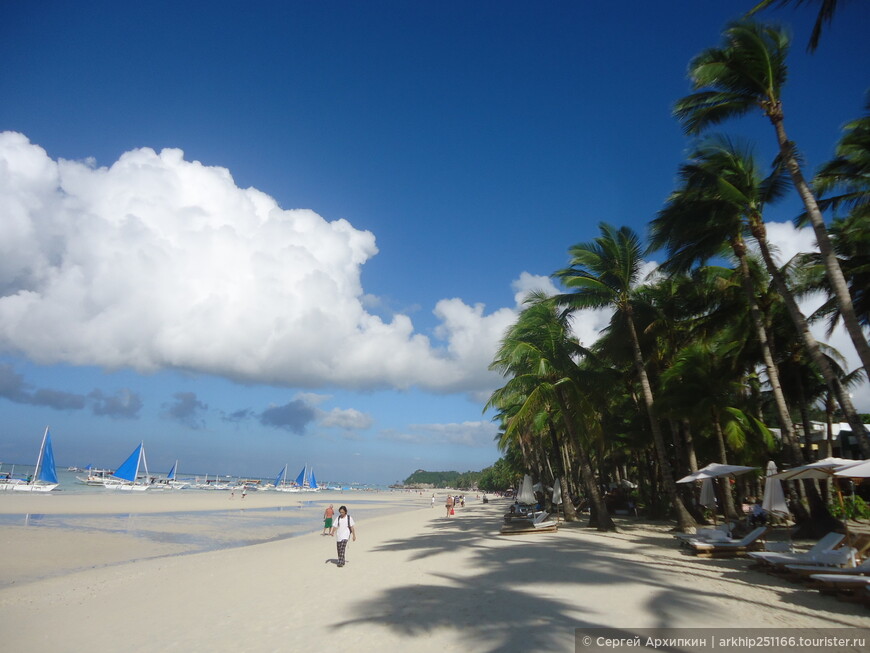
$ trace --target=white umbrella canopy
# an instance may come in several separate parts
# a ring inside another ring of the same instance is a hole
[[[678,483],[687,483],[708,478],[713,478],[721,476],[742,474],[757,469],[754,467],[750,467],[715,463],[711,463],[704,467],[676,481]]]
[[[774,461],[768,461],[763,497],[762,508],[769,513],[776,513],[785,515],[789,514],[789,511],[780,480],[773,477],[777,474],[777,469]]]
[[[772,478],[780,480],[823,479],[830,478],[836,471],[845,470],[862,462],[854,460],[830,457],[775,474]]]
[[[869,459],[862,462],[858,460],[858,464],[845,466],[838,468],[834,471],[834,476],[857,479],[870,478],[870,459]]]
[[[553,505],[557,506],[563,504],[560,480],[556,479],[554,483],[554,487],[553,491],[552,500]]]
[[[532,488],[533,486],[531,477],[527,474],[524,477],[517,496],[517,502],[525,504],[534,504],[537,502]]]

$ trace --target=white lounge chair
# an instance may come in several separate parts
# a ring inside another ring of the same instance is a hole
[[[690,533],[675,533],[674,537],[678,539],[683,543],[693,540],[702,541],[726,541],[730,539],[730,533],[734,524],[724,523],[713,527],[706,527],[698,528],[694,534]]]
[[[541,512],[532,521],[518,522],[514,522],[510,524],[505,524],[501,529],[500,534],[517,534],[535,532],[557,531],[559,522],[549,519],[549,513]]]
[[[758,527],[741,539],[730,540],[723,542],[705,542],[694,540],[688,542],[689,547],[700,557],[732,557],[758,548],[763,545],[761,539],[766,532],[768,527]]]
[[[808,551],[801,553],[785,553],[762,551],[747,554],[759,565],[774,566],[783,566],[787,564],[799,564],[803,562],[810,564],[828,564],[817,560],[819,555],[833,550],[842,543],[845,537],[842,533],[830,532],[815,543]]]
[[[833,567],[829,565],[821,564],[810,565],[794,564],[785,565],[785,569],[787,574],[795,578],[805,579],[814,574],[860,575],[870,574],[870,557],[859,564],[852,566]]]
[[[844,592],[861,591],[865,591],[865,588],[870,587],[870,577],[861,575],[820,574],[814,574],[810,576],[813,582],[813,586],[823,591]]]

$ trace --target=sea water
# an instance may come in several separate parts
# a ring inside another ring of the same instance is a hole
[[[166,554],[166,547],[154,546],[153,555],[144,554],[137,548],[136,558],[187,555],[215,550],[250,546],[302,536],[315,536],[323,531],[323,512],[328,504],[341,502],[348,503],[357,521],[423,507],[428,504],[409,495],[407,502],[387,502],[361,492],[358,496],[348,497],[346,493],[322,492],[315,498],[298,501],[292,505],[276,507],[247,507],[240,497],[225,508],[217,510],[111,514],[50,514],[50,502],[46,503],[46,513],[0,515],[0,529],[8,527],[24,527],[30,529],[45,529],[48,537],[62,536],[63,531],[100,534],[119,534],[160,545],[169,544],[174,552]],[[85,493],[100,492],[109,494],[104,488],[79,485],[73,491]],[[196,492],[201,490],[167,490],[159,493]],[[44,577],[38,574],[26,579],[33,580]],[[46,570],[47,577],[56,572]],[[123,564],[122,560],[108,564]],[[0,588],[6,584],[0,579]]]

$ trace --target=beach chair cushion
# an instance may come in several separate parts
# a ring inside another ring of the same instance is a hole
[[[742,538],[738,540],[732,540],[712,542],[705,542],[694,540],[689,541],[690,546],[697,551],[710,551],[720,549],[724,550],[731,549],[739,549],[754,545],[759,538],[766,532],[767,527],[758,527]]]
[[[818,555],[831,551],[842,542],[845,536],[841,533],[831,532],[826,535],[822,538],[806,552],[790,554],[764,551],[765,552],[753,552],[749,554],[751,558],[760,563],[774,566],[779,565],[784,565],[792,563],[799,564],[802,562],[809,564],[830,564],[826,562],[818,562]]]

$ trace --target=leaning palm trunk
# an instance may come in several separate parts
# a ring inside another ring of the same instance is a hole
[[[668,458],[663,436],[653,408],[654,403],[651,388],[644,364],[639,342],[630,306],[625,311],[626,320],[630,334],[636,369],[638,373],[658,459],[664,488],[675,510],[679,529],[684,532],[694,528],[696,524],[680,498],[677,489],[671,466]]]
[[[814,231],[821,256],[830,285],[848,333],[857,351],[866,372],[870,377],[870,345],[865,337],[854,310],[847,283],[841,269],[835,252],[828,235],[823,216],[813,193],[803,176],[794,149],[794,144],[788,140],[785,130],[781,103],[777,102],[763,108],[775,129],[781,157],[790,173],[794,186],[801,198]]]
[[[617,529],[607,509],[600,492],[593,472],[591,462],[584,448],[581,444],[568,411],[567,402],[564,397],[561,389],[557,389],[557,398],[560,406],[567,431],[577,445],[577,455],[582,478],[590,500],[590,526],[596,526],[599,531],[616,531]],[[568,496],[563,500],[569,500]]]
[[[731,239],[731,246],[738,260],[742,286],[749,302],[750,314],[759,343],[779,419],[785,442],[788,447],[792,465],[797,466],[803,463],[803,455],[796,437],[793,425],[781,385],[778,370],[775,365],[769,343],[767,333],[762,320],[761,312],[756,299],[746,258],[746,249],[745,244],[739,236]]]
[[[812,333],[805,317],[801,311],[779,268],[774,261],[766,237],[766,229],[759,216],[754,216],[751,222],[751,229],[754,237],[758,243],[763,259],[778,292],[782,296],[789,314],[812,360],[822,375],[831,393],[835,397],[859,443],[864,458],[870,458],[870,445],[867,440],[867,431],[854,406],[848,393],[833,370]]]

